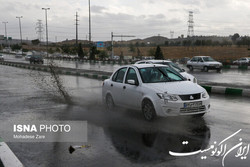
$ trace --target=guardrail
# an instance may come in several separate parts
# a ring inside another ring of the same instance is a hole
[[[86,77],[94,79],[104,80],[108,78],[109,78],[112,73],[110,72],[100,71],[81,69],[77,69],[62,67],[54,67],[56,72],[59,74],[67,75],[71,75],[80,76]],[[210,93],[215,93],[229,95],[235,95],[247,97],[250,97],[250,89],[246,89],[234,88],[219,86],[213,86],[204,84],[200,85],[202,86]],[[0,61],[0,65],[4,65],[21,68],[33,70],[43,71],[44,72],[48,72],[50,71],[50,67],[47,65],[37,65],[18,62]]]

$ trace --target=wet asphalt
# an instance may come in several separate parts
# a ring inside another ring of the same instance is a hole
[[[207,149],[213,145],[220,142],[237,131],[241,130],[238,134],[229,139],[225,142],[228,150],[242,141],[244,146],[250,143],[250,107],[249,98],[235,96],[215,95],[211,95],[211,111],[202,118],[184,117],[179,117],[159,118],[152,123],[144,121],[140,112],[117,108],[115,112],[107,112],[102,104],[101,97],[101,93],[102,81],[95,80],[82,77],[70,76],[61,76],[65,88],[72,98],[73,103],[68,104],[63,100],[54,87],[51,87],[40,78],[49,78],[48,73],[42,73],[6,66],[0,66],[0,130],[5,127],[1,126],[8,121],[35,120],[88,120],[88,144],[92,147],[77,150],[70,155],[68,149],[70,145],[79,145],[87,143],[7,143],[12,150],[24,165],[29,167],[60,166],[151,166],[216,166],[221,167],[223,156],[212,156],[212,150],[194,155],[182,157],[169,155],[169,151],[184,153]],[[238,149],[234,149],[226,155],[224,161],[226,167],[233,167],[237,166],[248,167],[250,163],[250,154],[246,155],[246,160],[236,156]],[[182,143],[187,141],[187,145]]]
[[[193,75],[197,78],[199,83],[201,84],[217,86],[230,87],[244,89],[250,89],[250,70],[232,69],[223,69],[222,73],[218,73],[214,70],[210,70],[209,72],[204,72],[200,70],[195,70],[191,73],[184,64],[179,66],[184,69],[189,73]],[[121,66],[122,65],[116,64],[110,64],[104,63],[106,64],[99,62],[100,63],[79,62],[72,61],[54,60],[58,66],[63,67],[92,70],[101,71],[112,72]],[[8,55],[4,54],[6,62],[7,61],[20,62],[30,63],[28,62],[27,60],[26,62],[24,58],[17,58],[16,59],[14,55]],[[47,62],[47,60],[45,60],[45,65]]]

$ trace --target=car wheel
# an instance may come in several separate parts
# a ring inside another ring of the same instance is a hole
[[[222,70],[223,69],[217,69],[217,71],[219,74]]]
[[[206,72],[208,72],[208,67],[206,65],[204,68],[205,73]]]
[[[113,111],[115,104],[114,106],[114,102],[112,97],[109,93],[106,97],[106,109],[109,111]]]
[[[193,71],[193,67],[191,66],[189,66],[189,70],[192,71]]]
[[[156,115],[155,110],[153,104],[150,100],[145,100],[142,105],[142,110],[144,118],[148,121],[153,121],[155,119]]]

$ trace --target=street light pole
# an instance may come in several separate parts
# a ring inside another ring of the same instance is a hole
[[[3,22],[1,23],[5,24],[5,32],[6,42],[6,46],[7,44],[7,39],[8,41],[7,33],[6,24],[9,22]]]
[[[19,16],[15,17],[19,19],[19,23],[20,33],[21,45],[22,53],[23,55],[22,42],[22,37],[21,24],[21,18],[24,18],[22,16],[18,17]]]
[[[90,4],[90,0],[89,1],[89,42],[91,42],[91,17]]]
[[[89,58],[93,58],[91,56],[92,52],[91,54],[92,50],[91,52],[92,47],[91,40],[91,17],[90,4],[90,0],[88,1],[89,5]]]
[[[46,46],[47,56],[47,60],[48,58],[48,30],[47,17],[47,10],[50,10],[50,8],[42,8],[42,10],[45,10],[45,14],[46,24]]]

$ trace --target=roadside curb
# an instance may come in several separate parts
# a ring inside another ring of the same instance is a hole
[[[230,88],[219,86],[213,86],[205,85],[201,85],[202,87],[206,89],[208,93],[224,94],[229,95],[234,95],[246,97],[250,97],[250,89],[246,89],[234,88]]]
[[[246,70],[250,70],[250,66],[244,65],[223,65],[223,68],[226,69],[235,69]]]
[[[11,150],[5,142],[0,138],[0,165],[3,165],[5,167],[24,167],[23,165]]]

